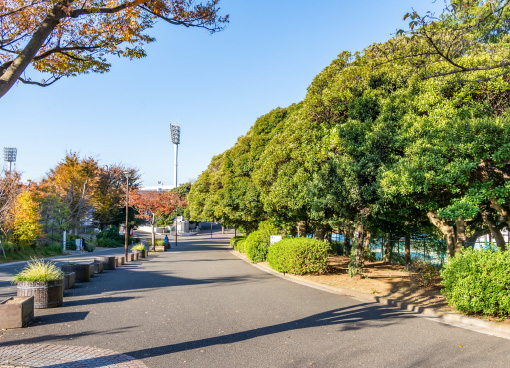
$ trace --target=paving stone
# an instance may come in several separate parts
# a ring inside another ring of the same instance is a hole
[[[0,347],[0,368],[37,368],[35,367],[53,368],[147,368],[145,364],[127,355],[118,353],[110,350],[87,347],[61,345],[39,344],[21,344],[12,346]]]

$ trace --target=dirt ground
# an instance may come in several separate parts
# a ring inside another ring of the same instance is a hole
[[[347,272],[350,257],[330,255],[328,260],[329,270],[327,274],[319,275],[302,276],[302,278],[330,286],[355,290],[361,292],[422,306],[435,308],[444,311],[454,311],[451,307],[447,305],[445,298],[441,293],[440,277],[435,277],[432,285],[425,287],[418,285],[412,281],[411,274],[404,270],[403,266],[385,264],[380,261],[365,263],[365,271],[363,277],[357,277],[351,278]]]

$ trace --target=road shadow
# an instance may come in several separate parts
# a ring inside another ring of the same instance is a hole
[[[396,324],[403,319],[414,318],[413,314],[381,306],[374,303],[366,303],[362,304],[330,310],[303,318],[282,323],[234,333],[179,343],[125,352],[127,356],[117,354],[109,356],[117,362],[129,361],[129,357],[143,359],[171,354],[185,351],[219,345],[226,345],[270,335],[325,326],[338,326],[341,331],[351,331],[366,328],[378,328]],[[104,359],[109,357],[101,357],[103,359],[93,358],[79,360],[73,363],[93,368],[104,366]],[[16,344],[24,343],[47,342],[54,337],[51,336],[37,339],[18,340]],[[44,366],[48,368],[65,368],[69,362]],[[107,333],[117,333],[112,330]]]

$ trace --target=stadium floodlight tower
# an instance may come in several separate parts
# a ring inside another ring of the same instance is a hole
[[[177,125],[170,124],[171,138],[174,145],[174,186],[176,189],[177,185],[177,176],[178,156],[178,146],[180,143],[180,127]]]
[[[16,161],[17,149],[13,147],[4,147],[4,160],[5,162],[9,162],[9,172],[11,171],[13,162],[15,163]]]

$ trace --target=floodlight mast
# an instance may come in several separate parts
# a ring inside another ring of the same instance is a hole
[[[11,172],[13,162],[16,162],[17,150],[16,148],[12,147],[4,147],[4,160],[5,162],[9,162],[9,172]]]
[[[174,145],[174,188],[178,187],[177,186],[177,176],[178,156],[178,146],[180,143],[180,127],[177,125],[170,124],[171,138]]]

